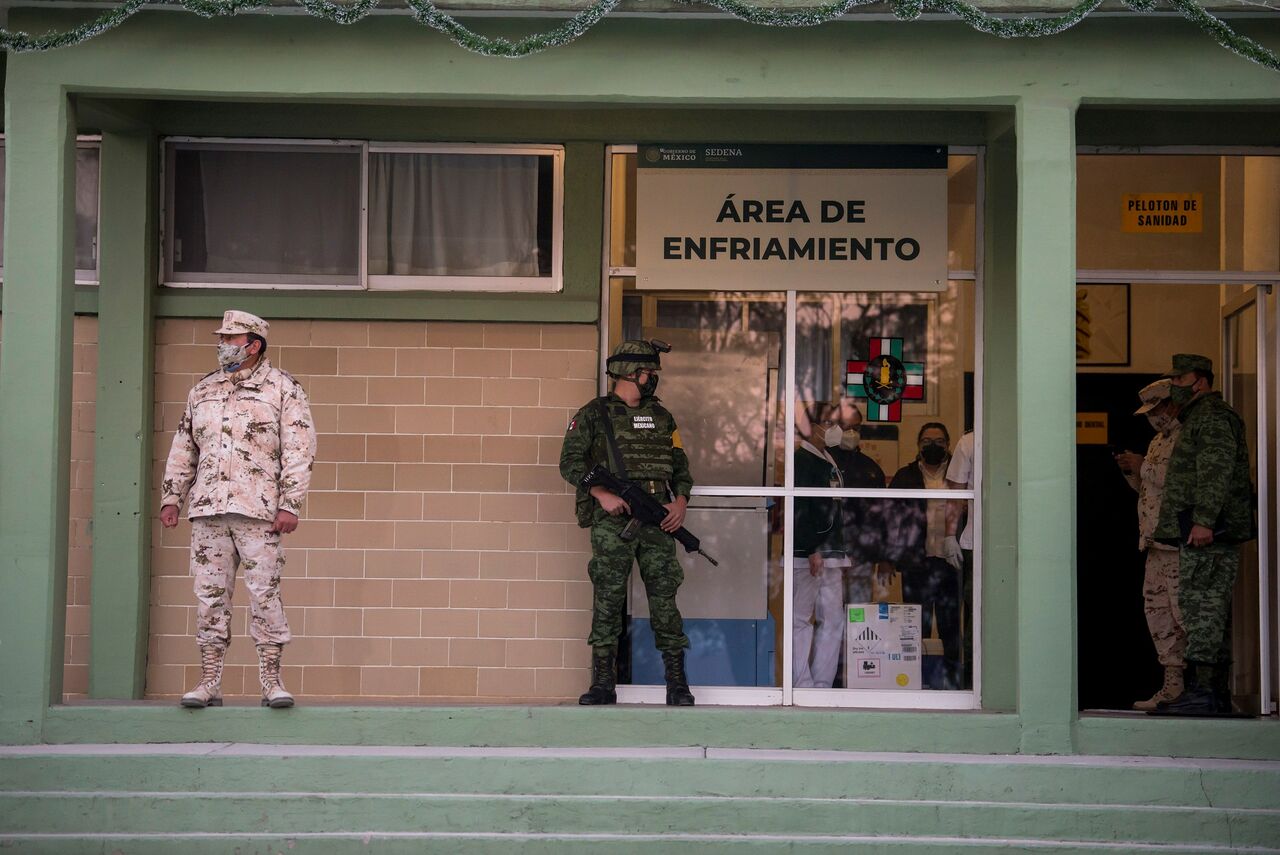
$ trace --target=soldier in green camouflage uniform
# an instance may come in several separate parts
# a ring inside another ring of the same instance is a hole
[[[177,526],[179,508],[186,499],[191,527],[191,569],[197,602],[196,633],[202,664],[201,682],[181,699],[183,707],[221,706],[221,673],[230,637],[231,602],[237,569],[242,570],[250,596],[250,633],[257,647],[263,706],[292,707],[294,700],[279,679],[282,648],[292,639],[280,595],[280,576],[285,563],[280,536],[296,529],[316,450],[316,435],[305,391],[289,374],[273,367],[265,355],[269,324],[254,315],[233,310],[226,312],[219,330],[219,369],[205,376],[192,389],[173,440],[162,485],[161,520],[165,527]]]
[[[674,418],[654,397],[660,366],[659,349],[647,341],[628,341],[618,346],[607,362],[606,372],[615,380],[612,394],[582,406],[570,423],[562,446],[560,473],[577,488],[577,514],[579,525],[591,528],[592,557],[587,570],[593,586],[593,622],[588,642],[593,650],[592,686],[579,700],[584,705],[616,703],[616,648],[622,631],[627,582],[633,563],[638,563],[647,594],[656,646],[662,654],[666,671],[668,705],[693,705],[684,671],[684,651],[689,644],[676,603],[676,593],[684,578],[670,533],[682,526],[693,482]],[[613,467],[603,426],[604,402],[626,473],[618,473],[643,487],[665,504],[669,513],[660,528],[646,524],[632,542],[619,537],[629,519],[626,505],[617,496],[598,486],[589,494],[578,486],[583,476],[597,464]]]
[[[1239,545],[1254,538],[1254,496],[1243,420],[1213,389],[1212,363],[1207,357],[1190,354],[1176,354],[1170,371],[1172,403],[1180,408],[1181,433],[1168,464],[1160,513],[1154,536],[1157,541],[1179,546],[1179,605],[1186,636],[1184,690],[1174,701],[1157,705],[1156,713],[1178,715],[1212,715],[1232,712],[1227,682],[1230,665],[1230,640],[1227,636],[1233,588],[1239,565]]]

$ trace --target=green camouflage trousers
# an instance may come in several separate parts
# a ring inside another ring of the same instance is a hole
[[[1233,589],[1239,566],[1239,547],[1235,545],[1212,544],[1199,548],[1183,546],[1180,550],[1178,599],[1183,626],[1186,636],[1185,659],[1190,662],[1213,664],[1222,660],[1225,653],[1229,659],[1230,643],[1226,636],[1229,627]]]
[[[243,571],[246,587],[250,596],[250,614],[249,633],[255,644],[271,643],[286,644],[292,639],[280,595],[280,577],[284,564],[281,535],[272,531],[270,522],[235,514],[226,514],[192,519],[191,566],[197,603],[196,628],[197,643],[229,647],[232,598],[238,568]]]
[[[1161,665],[1179,668],[1184,667],[1185,632],[1182,625],[1179,598],[1179,550],[1160,548],[1152,545],[1147,551],[1143,589],[1145,613],[1149,631]]]
[[[683,580],[683,571],[675,555],[675,540],[655,526],[643,525],[637,538],[629,543],[621,540],[620,534],[628,519],[620,516],[597,519],[591,530],[592,558],[589,563],[588,574],[593,586],[593,620],[588,642],[593,648],[616,648],[622,630],[628,580],[633,564],[637,562],[646,591],[656,648],[663,652],[675,652],[690,646],[676,602],[676,593]]]

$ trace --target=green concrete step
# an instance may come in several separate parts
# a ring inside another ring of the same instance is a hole
[[[209,743],[166,745],[68,745],[0,748],[0,852],[188,853],[491,852],[577,853],[774,851],[934,853],[946,851],[1123,852],[1280,852],[1280,762],[1154,758],[985,756],[651,747],[595,749],[551,748],[448,748],[417,746],[318,746]]]
[[[912,836],[817,836],[800,833],[780,836],[742,835],[510,835],[477,833],[464,835],[348,833],[344,834],[246,835],[239,834],[78,837],[64,834],[3,839],[4,852],[25,855],[224,855],[414,855],[560,855],[712,855],[798,853],[805,855],[940,855],[947,853],[1030,853],[1034,855],[1081,855],[1095,853],[1134,855],[1245,855],[1275,853],[1274,849],[1261,850],[1225,845],[1166,846],[1069,842],[1059,843],[1001,838],[923,838]]]
[[[342,793],[215,793],[109,792],[15,792],[0,794],[0,841],[8,834],[32,834],[50,830],[83,835],[97,834],[369,832],[465,834],[476,830],[509,835],[549,833],[634,835],[647,833],[784,835],[799,832],[823,836],[874,835],[981,838],[997,829],[1001,837],[1050,841],[1207,844],[1226,839],[1236,846],[1262,847],[1280,840],[1280,811],[1227,809],[871,799],[806,799],[767,797],[712,797],[681,794],[663,798],[608,795],[386,794],[376,796]]]
[[[163,745],[0,747],[0,790],[137,790],[174,792],[299,791],[384,793],[409,792],[660,796],[676,793],[716,796],[768,796],[806,798],[865,798],[1003,801],[1062,804],[1117,804],[1280,809],[1280,763],[1148,758],[1072,758],[679,748],[570,749],[296,746],[199,744]]]

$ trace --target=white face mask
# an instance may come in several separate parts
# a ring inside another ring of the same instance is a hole
[[[1163,433],[1171,429],[1176,422],[1176,419],[1167,413],[1154,414],[1148,413],[1147,418],[1152,428],[1159,433]]]
[[[824,436],[824,444],[829,448],[839,446],[843,436],[843,430],[837,425],[832,425],[826,429]]]
[[[221,367],[227,371],[235,371],[243,362],[249,358],[248,345],[237,345],[222,343],[217,346],[218,360]]]
[[[849,450],[856,450],[860,444],[860,431],[856,429],[850,429],[842,431],[842,437],[839,444],[842,449]]]

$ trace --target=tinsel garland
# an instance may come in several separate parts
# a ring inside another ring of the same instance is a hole
[[[432,0],[406,0],[415,21],[444,33],[459,47],[486,56],[518,58],[570,43],[580,37],[617,7],[622,0],[600,0],[555,28],[516,40],[482,35],[462,24],[458,19],[440,10]],[[73,30],[36,35],[0,28],[0,49],[16,52],[42,51],[74,45],[114,28],[139,11],[145,3],[175,5],[205,17],[227,16],[266,7],[270,0],[128,0]],[[916,20],[927,10],[956,16],[978,31],[1004,38],[1039,37],[1058,34],[1074,26],[1098,8],[1104,0],[1084,0],[1057,16],[998,18],[963,0],[890,0],[894,15],[901,20]],[[756,6],[741,0],[676,0],[682,4],[710,6],[747,23],[777,27],[813,27],[832,21],[857,8],[880,0],[837,0],[798,11]],[[1222,46],[1247,59],[1275,71],[1280,71],[1280,59],[1275,52],[1240,34],[1192,0],[1164,0],[1185,18],[1197,25]],[[348,4],[329,0],[297,0],[308,14],[337,24],[352,24],[366,17],[377,8],[379,0],[354,0]],[[1151,12],[1156,7],[1156,0],[1121,0],[1126,7],[1136,12]]]

